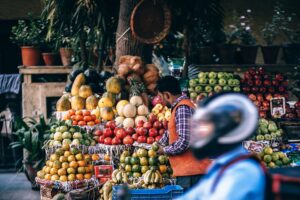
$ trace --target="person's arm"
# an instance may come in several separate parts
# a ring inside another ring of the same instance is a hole
[[[178,135],[178,139],[172,144],[163,148],[164,152],[169,155],[175,155],[180,154],[186,151],[189,145],[190,135],[190,123],[189,121],[193,114],[194,110],[188,106],[184,105],[182,105],[177,108],[175,115],[175,118],[176,128]]]
[[[159,140],[159,144],[163,146],[167,146],[169,144],[168,141],[169,143],[169,138],[168,134],[169,134],[167,130],[163,135],[161,139]]]

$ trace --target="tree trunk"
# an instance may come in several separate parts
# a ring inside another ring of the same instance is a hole
[[[143,44],[134,38],[130,30],[128,30],[130,27],[130,19],[132,11],[137,3],[140,1],[138,0],[120,0],[120,4],[119,17],[117,30],[116,37],[116,55],[115,66],[117,66],[118,61],[121,56],[126,55],[133,55],[140,56],[144,62],[145,63],[151,63],[152,53],[152,45]]]

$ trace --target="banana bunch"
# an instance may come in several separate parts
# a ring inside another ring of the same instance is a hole
[[[101,190],[100,191],[100,200],[112,200],[112,189],[113,185],[114,185],[116,184],[112,181],[107,181],[103,186]]]
[[[163,180],[162,176],[158,170],[154,171],[156,170],[149,170],[143,175],[144,181],[143,187],[146,188],[153,189],[159,187],[163,187]]]
[[[112,181],[117,184],[126,183],[128,183],[128,176],[125,171],[117,169],[113,171],[112,176]]]

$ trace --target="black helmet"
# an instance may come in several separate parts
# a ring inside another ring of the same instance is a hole
[[[242,141],[250,137],[255,132],[258,121],[258,112],[255,106],[245,95],[234,93],[223,93],[210,97],[199,104],[199,107],[191,119],[191,128],[190,147],[195,157],[202,159],[208,157],[214,157],[231,150],[241,144]]]

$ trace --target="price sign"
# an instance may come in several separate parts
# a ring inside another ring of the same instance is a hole
[[[270,100],[270,104],[271,114],[274,118],[281,118],[286,112],[285,102],[285,98],[283,97],[279,97],[277,98],[273,98]]]

